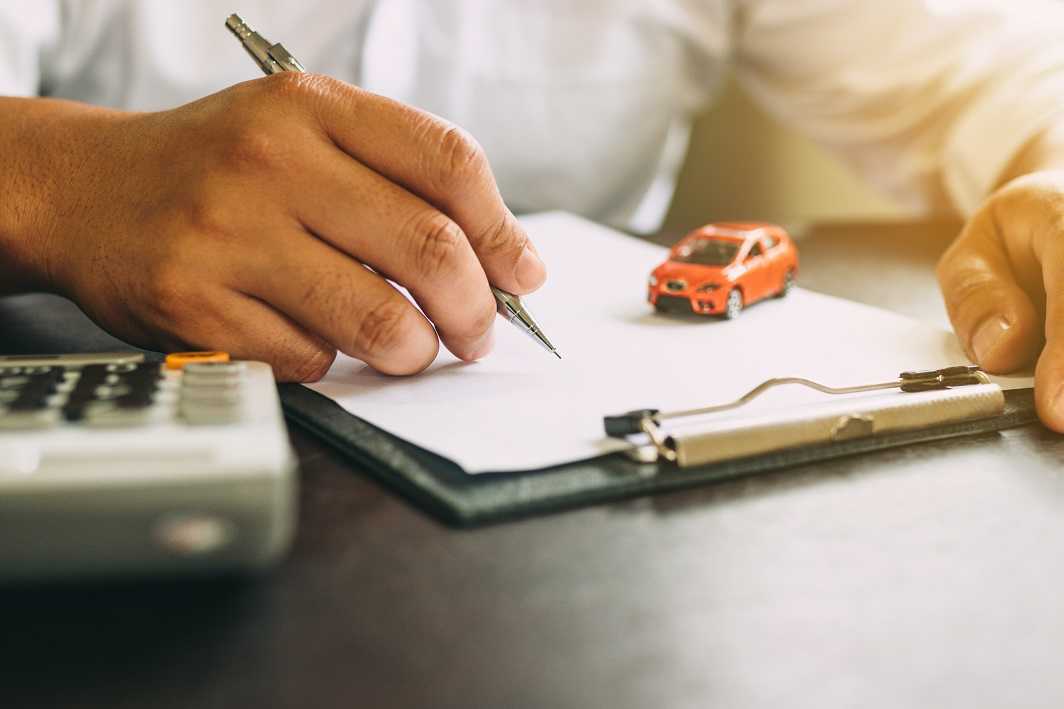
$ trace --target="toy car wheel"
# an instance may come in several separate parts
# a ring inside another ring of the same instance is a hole
[[[726,301],[724,317],[729,320],[737,318],[743,310],[743,297],[738,288],[734,288],[729,294]]]
[[[794,270],[788,270],[783,279],[780,289],[777,294],[777,297],[785,297],[794,286]]]

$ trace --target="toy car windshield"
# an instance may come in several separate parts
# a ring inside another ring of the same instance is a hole
[[[724,266],[733,262],[740,247],[740,242],[720,239],[698,239],[679,247],[670,259],[678,262],[712,266]]]

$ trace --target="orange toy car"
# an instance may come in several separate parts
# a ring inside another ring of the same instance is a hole
[[[769,296],[785,296],[794,283],[798,268],[798,257],[794,242],[782,227],[760,223],[719,223],[704,226],[688,234],[671,249],[668,260],[653,270],[648,282],[648,301],[659,311],[705,314],[722,314],[729,319],[737,317],[746,306]]]

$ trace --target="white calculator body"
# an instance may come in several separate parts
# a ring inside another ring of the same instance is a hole
[[[256,362],[201,362],[178,368],[145,361],[140,353],[119,354],[0,357],[0,582],[98,576],[204,573],[260,569],[279,559],[289,547],[295,520],[295,463],[270,366]]]

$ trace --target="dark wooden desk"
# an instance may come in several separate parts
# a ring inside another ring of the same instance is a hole
[[[292,434],[302,460],[302,523],[291,559],[274,573],[258,580],[136,584],[0,591],[0,705],[7,707],[434,707],[1060,707],[1064,701],[1064,676],[1058,670],[1064,639],[1064,439],[1034,427],[805,467],[694,490],[470,531],[445,529],[296,430]],[[802,242],[803,284],[935,319],[942,317],[929,267],[956,227],[900,224],[817,228]],[[48,348],[72,314],[59,304],[26,297],[0,301],[0,332],[9,351]],[[86,349],[107,345],[105,339],[83,339]]]

